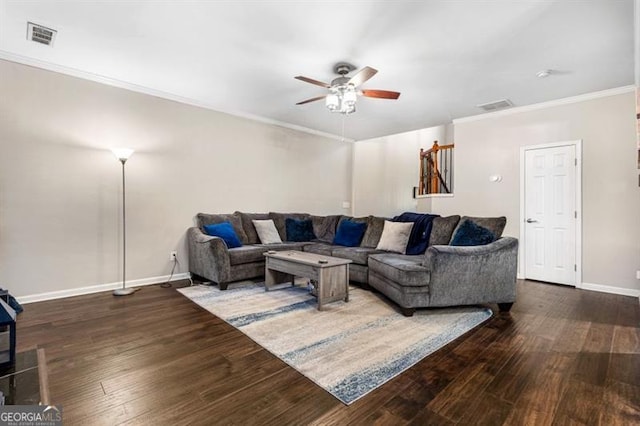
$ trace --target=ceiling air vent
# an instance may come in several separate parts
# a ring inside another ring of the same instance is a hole
[[[502,99],[502,100],[495,101],[483,104],[481,104],[477,105],[477,107],[482,109],[485,111],[489,112],[498,110],[511,107],[513,106],[513,104],[510,100],[506,99]]]
[[[46,45],[51,46],[53,45],[57,32],[57,31],[34,23],[28,22],[28,26],[27,39],[36,42]]]

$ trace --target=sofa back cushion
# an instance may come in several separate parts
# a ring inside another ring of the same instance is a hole
[[[312,223],[313,227],[313,231],[316,237],[316,239],[322,242],[332,243],[334,238],[338,223],[342,215],[318,216],[314,216],[310,216]]]
[[[248,242],[247,236],[243,228],[242,221],[240,215],[236,213],[232,214],[212,214],[198,213],[196,217],[197,224],[201,231],[205,232],[204,225],[218,224],[224,222],[229,222],[233,228],[237,236],[243,244],[247,244]]]
[[[506,225],[506,217],[503,216],[499,217],[474,217],[462,216],[458,224],[451,237],[450,243],[458,228],[463,224],[465,220],[469,220],[477,225],[487,229],[495,236],[495,240],[501,237],[503,232]]]
[[[247,238],[246,244],[259,244],[260,240],[256,231],[255,227],[252,222],[252,220],[266,220],[270,218],[268,213],[245,213],[237,211],[233,214],[239,215],[241,219],[243,229]]]
[[[307,213],[285,213],[269,212],[269,219],[273,220],[276,228],[281,237],[282,241],[288,241],[286,233],[286,226],[285,222],[287,218],[300,219],[298,220],[308,219],[310,215]]]
[[[452,215],[454,216],[440,217],[433,218],[431,234],[429,241],[429,246],[436,245],[448,245],[451,240],[454,230],[460,220],[460,215]]]
[[[386,218],[373,216],[369,216],[367,223],[367,229],[361,243],[361,247],[375,248],[379,244],[383,231],[385,224]]]

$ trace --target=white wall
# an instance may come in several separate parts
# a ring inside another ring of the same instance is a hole
[[[391,217],[406,211],[416,211],[419,202],[412,195],[413,187],[418,185],[419,179],[419,153],[421,148],[430,149],[436,139],[441,145],[451,143],[451,126],[443,125],[389,136],[356,142],[354,146],[353,177],[353,198],[354,216],[371,215]],[[428,211],[429,199],[421,199],[421,211]]]
[[[120,199],[121,166],[108,150],[115,146],[128,146],[137,150],[127,163],[127,279],[135,280],[168,275],[170,271],[169,252],[177,249],[181,265],[178,272],[186,272],[188,267],[184,236],[196,212],[271,211],[303,211],[319,214],[343,214],[342,201],[350,200],[352,145],[321,137],[215,112],[0,60],[0,285],[17,297],[118,282],[121,278]]]
[[[628,294],[636,294],[640,288],[635,272],[640,269],[640,192],[636,160],[635,119],[635,107],[634,92],[622,94],[513,114],[489,116],[478,120],[455,122],[455,197],[431,199],[431,207],[419,205],[421,211],[429,210],[438,214],[461,214],[483,216],[505,215],[508,219],[505,235],[519,236],[519,153],[522,146],[583,139],[583,283],[633,290]],[[503,182],[489,183],[489,175],[502,174]]]

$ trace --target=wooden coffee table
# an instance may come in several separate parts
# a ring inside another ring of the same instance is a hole
[[[348,265],[353,262],[350,260],[297,251],[270,251],[264,254],[266,258],[265,273],[265,291],[269,290],[278,284],[291,282],[293,286],[295,276],[303,277],[317,281],[317,292],[318,310],[321,310],[326,303],[341,300],[348,302],[349,298],[348,289]]]

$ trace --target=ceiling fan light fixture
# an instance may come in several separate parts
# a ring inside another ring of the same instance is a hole
[[[356,104],[357,100],[357,94],[353,85],[348,85],[344,91],[342,101],[346,106],[353,106]]]
[[[340,100],[337,94],[333,93],[327,95],[325,100],[325,104],[328,109],[332,112],[336,112],[339,111],[340,107]]]

